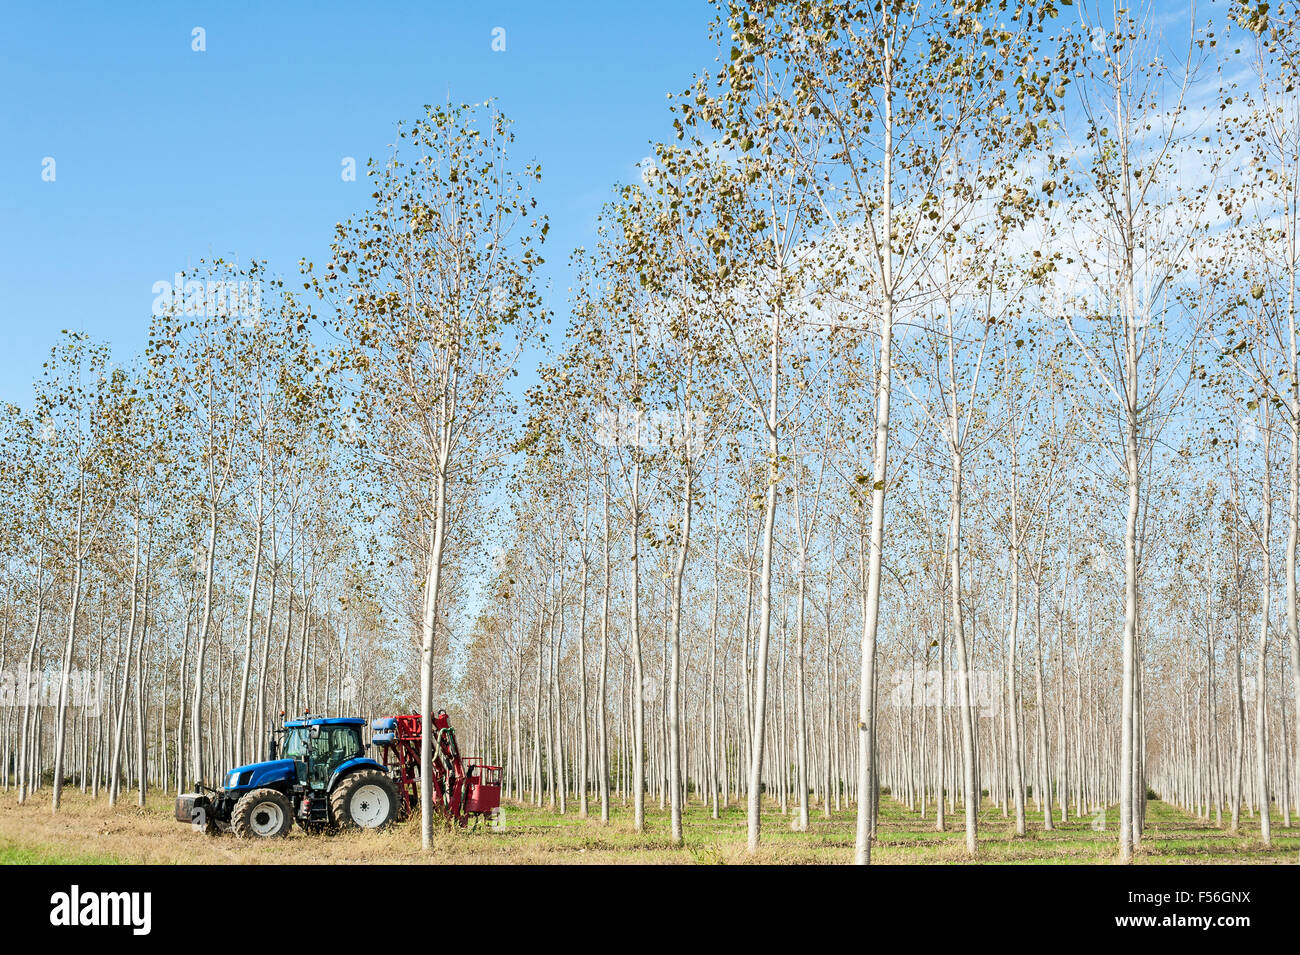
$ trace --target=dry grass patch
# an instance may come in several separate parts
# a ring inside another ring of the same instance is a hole
[[[418,819],[379,833],[353,832],[330,836],[308,835],[295,828],[287,838],[270,842],[243,842],[228,834],[208,838],[173,820],[171,799],[158,794],[141,810],[130,800],[113,808],[74,789],[65,793],[63,809],[53,815],[46,789],[19,807],[12,793],[0,797],[0,861],[19,863],[270,864],[320,864],[324,865],[514,863],[531,864],[841,864],[852,860],[855,818],[852,810],[835,811],[828,820],[814,811],[807,833],[792,831],[790,818],[773,805],[765,807],[762,847],[757,855],[747,853],[745,811],[733,805],[714,820],[708,810],[692,802],[685,817],[686,846],[670,844],[667,813],[648,800],[646,832],[634,832],[630,808],[616,804],[609,824],[518,804],[507,805],[502,829],[481,828],[476,831],[437,831],[432,852],[421,852]],[[1300,830],[1275,828],[1275,847],[1265,850],[1254,831],[1234,835],[1158,801],[1150,803],[1147,834],[1136,860],[1141,863],[1295,863],[1300,856]],[[989,805],[981,811],[978,863],[1105,864],[1115,861],[1114,810],[1107,831],[1094,830],[1090,819],[1073,819],[1049,832],[1041,829],[1041,818],[1031,817],[1029,835],[1015,838],[1012,821]],[[967,863],[961,817],[949,817],[945,832],[936,832],[932,812],[923,816],[884,798],[873,861],[892,864]]]

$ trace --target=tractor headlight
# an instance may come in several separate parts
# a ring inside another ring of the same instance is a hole
[[[238,786],[239,775],[237,772],[233,772],[228,776],[227,788],[232,789]]]

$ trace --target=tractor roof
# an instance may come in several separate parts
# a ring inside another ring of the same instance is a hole
[[[363,718],[343,717],[328,718],[324,717],[313,717],[286,721],[284,725],[285,729],[306,727],[317,725],[325,726],[336,725],[344,725],[363,726],[365,722]]]

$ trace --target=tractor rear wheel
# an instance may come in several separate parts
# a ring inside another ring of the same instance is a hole
[[[288,799],[276,789],[260,788],[251,791],[240,798],[233,809],[231,817],[231,827],[237,838],[247,839],[285,837],[292,826],[292,808]]]
[[[334,825],[342,829],[382,829],[397,820],[400,802],[396,786],[388,776],[380,772],[370,771],[356,773],[347,777],[337,785],[331,795],[331,814]]]

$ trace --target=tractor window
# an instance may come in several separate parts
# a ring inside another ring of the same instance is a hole
[[[343,727],[336,727],[332,731],[334,749],[341,755],[342,761],[362,755],[363,751],[360,740],[360,735],[356,727],[347,726]]]
[[[323,786],[329,776],[342,762],[363,754],[358,728],[353,726],[322,726],[316,739],[311,741],[311,753],[313,782]]]
[[[358,734],[353,726],[330,726],[321,728],[320,734],[313,743],[312,760],[328,761],[332,766],[361,753]]]
[[[303,727],[286,730],[281,753],[281,758],[291,758],[302,759],[306,757],[308,739],[307,732]]]

